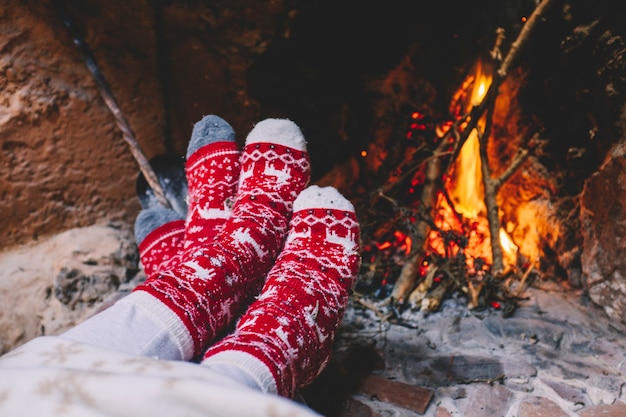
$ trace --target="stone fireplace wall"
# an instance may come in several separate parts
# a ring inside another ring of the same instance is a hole
[[[1,147],[0,194],[0,226],[2,247],[28,242],[72,227],[83,226],[107,219],[127,221],[138,208],[133,191],[137,169],[118,131],[111,115],[100,98],[92,78],[61,22],[47,2],[25,2],[8,0],[0,8],[0,136]],[[157,73],[149,68],[155,68],[154,42],[150,37],[137,36],[151,26],[146,13],[127,7],[128,20],[118,21],[113,15],[93,20],[88,39],[98,39],[94,47],[122,108],[147,154],[151,155],[162,151],[163,110],[161,105]],[[130,35],[125,39],[95,37],[94,33],[122,31]],[[131,54],[130,49],[143,52]]]
[[[100,96],[93,78],[62,21],[49,2],[8,0],[0,6],[0,193],[0,249],[26,243],[68,229],[104,221],[132,222],[140,207],[134,193],[138,167],[120,134],[113,117]],[[252,58],[267,48],[266,39],[274,38],[284,25],[273,21],[286,21],[282,1],[253,6],[236,1],[225,10],[213,10],[206,6],[181,3],[167,8],[166,28],[158,26],[157,8],[149,2],[69,1],[68,5],[112,90],[141,147],[148,158],[167,152],[183,156],[193,123],[209,112],[219,114],[241,131],[248,131],[259,116],[259,106],[247,95],[245,72]],[[169,63],[165,74],[157,49],[157,29],[173,33],[163,51]]]
[[[451,96],[475,60],[492,46],[496,27],[505,25],[509,42],[521,26],[520,16],[533,10],[534,1],[504,2],[492,0],[479,7],[451,1],[428,4],[348,1],[342,2],[273,0],[261,4],[240,0],[123,2],[67,0],[69,6],[147,157],[168,152],[183,156],[193,123],[207,113],[217,113],[233,124],[241,142],[256,120],[271,116],[291,117],[305,130],[311,150],[314,182],[336,185],[358,202],[376,174],[359,154],[369,146],[384,147],[396,140],[393,123],[409,110],[426,108],[434,118],[444,118]],[[530,172],[544,176],[549,187],[514,188],[525,178],[516,176],[506,188],[511,198],[501,204],[511,222],[520,203],[540,207],[554,223],[542,239],[540,266],[544,276],[582,287],[618,321],[626,309],[626,268],[621,260],[624,188],[620,184],[623,164],[626,32],[622,25],[625,15],[610,1],[570,0],[557,4],[517,62],[511,100],[516,113],[505,117],[499,131],[538,134],[540,141],[533,145]],[[136,166],[77,49],[50,2],[5,0],[0,8],[0,231],[0,250],[27,243],[73,228],[107,221],[131,225],[140,206],[135,197]],[[508,152],[502,142],[492,152]],[[527,228],[532,228],[532,219],[525,219]]]

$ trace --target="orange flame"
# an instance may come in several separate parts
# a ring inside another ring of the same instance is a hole
[[[462,148],[455,164],[453,181],[447,183],[448,192],[452,199],[458,212],[468,219],[476,219],[481,215],[485,215],[484,194],[479,149],[480,145],[476,129],[474,129],[469,136]],[[476,67],[473,87],[469,98],[469,102],[465,111],[469,111],[471,107],[480,104],[485,95],[488,88],[492,81],[492,77],[484,72],[480,60]],[[484,120],[478,122],[478,128],[484,127]]]
[[[458,219],[442,194],[438,196],[436,219],[436,224],[442,231],[455,230],[461,232],[469,226],[467,247],[464,249],[468,259],[468,268],[472,271],[474,267],[473,260],[481,257],[488,263],[492,262],[489,227],[484,200],[484,191],[480,153],[480,144],[476,128],[470,134],[460,151],[455,164],[452,175],[446,179],[446,190],[457,212],[462,216],[464,220]],[[455,93],[456,100],[466,97],[465,107],[461,113],[467,113],[472,107],[480,104],[484,97],[492,81],[492,77],[483,67],[482,63],[478,61],[474,75],[468,78],[460,89],[466,90]],[[505,254],[505,266],[515,265],[517,254],[517,247],[505,230],[501,228],[499,238]],[[461,248],[448,242],[448,249],[454,251],[445,255],[446,245],[440,235],[434,231],[429,236],[429,246],[431,250],[443,256],[455,255]],[[484,129],[485,120],[478,120],[477,129]],[[442,127],[439,132],[445,132],[447,127]]]
[[[509,234],[502,228],[500,228],[499,233],[499,237],[500,243],[502,247],[504,255],[504,261],[505,265],[514,265],[517,260],[518,246],[514,242]]]

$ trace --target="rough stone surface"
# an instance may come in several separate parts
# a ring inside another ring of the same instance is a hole
[[[36,244],[16,248],[0,254],[0,304],[2,308],[0,315],[0,352],[2,353],[39,335],[56,334],[83,320],[103,306],[111,297],[134,286],[143,275],[139,273],[137,250],[129,230],[109,225],[94,225],[89,227],[72,229]]]
[[[0,248],[27,242],[73,227],[93,224],[103,219],[128,220],[139,209],[134,190],[137,166],[120,135],[113,118],[101,99],[94,82],[76,47],[48,2],[28,2],[6,0],[0,8],[0,163],[0,232],[2,236]],[[87,35],[119,102],[148,157],[163,150],[161,136],[163,115],[159,103],[157,74],[143,69],[155,67],[154,45],[151,39],[131,35],[147,30],[150,23],[142,9],[126,3],[119,5],[130,19],[122,22],[104,14],[100,20],[92,20]],[[123,46],[112,38],[101,40],[95,34],[109,31],[124,31],[130,35]]]
[[[433,394],[432,390],[426,389],[408,384],[373,375],[363,378],[359,387],[359,391],[372,397],[385,402],[420,413],[424,412],[428,406],[432,398]]]
[[[576,387],[565,384],[561,382],[545,379],[541,381],[549,387],[553,389],[555,393],[565,400],[569,402],[574,404],[581,405],[591,404],[591,401],[586,394],[584,390],[580,387]]]
[[[609,405],[604,404],[590,407],[581,410],[579,416],[582,417],[622,417],[626,416],[626,404],[620,400],[619,402]]]
[[[435,417],[452,417],[452,414],[445,408],[440,407],[436,409]]]
[[[133,221],[139,207],[135,194],[135,184],[138,168],[79,51],[50,2],[4,0],[0,6],[0,164],[0,249],[32,241],[61,231],[105,221]],[[246,72],[253,58],[267,47],[267,40],[279,35],[289,20],[281,0],[262,3],[229,2],[227,6],[214,8],[202,2],[178,2],[164,9],[160,33],[168,47],[162,50],[164,66],[157,51],[155,11],[150,2],[119,2],[112,8],[107,2],[89,0],[67,3],[140,146],[148,159],[169,150],[176,155],[184,155],[193,124],[206,114],[219,114],[235,126],[242,140],[259,117],[259,106],[247,94]]]
[[[624,225],[626,221],[626,144],[616,148],[602,167],[587,182],[581,197],[581,213],[584,242],[581,257],[585,284],[593,301],[602,306],[613,319],[623,323],[626,316],[626,261],[623,254],[626,249],[626,240],[623,238],[626,232]]]
[[[568,414],[561,409],[557,404],[543,397],[529,397],[521,401],[518,417],[568,417]]]
[[[418,387],[432,389],[434,395],[423,415],[365,395],[357,389],[346,389],[348,378],[321,378],[309,389],[314,391],[317,384],[323,384],[328,392],[342,392],[346,396],[358,399],[382,415],[406,416],[507,417],[626,415],[624,388],[626,384],[626,335],[614,328],[604,310],[588,302],[581,292],[569,291],[550,292],[531,288],[524,296],[525,300],[512,318],[504,318],[500,310],[469,311],[461,298],[445,300],[440,312],[430,313],[405,311],[392,323],[380,320],[388,310],[383,302],[377,311],[361,307],[357,302],[349,309],[337,340],[332,365],[339,369],[360,369],[361,373],[371,373]],[[355,358],[371,361],[375,356],[384,362],[384,367],[358,368],[351,364]],[[371,355],[362,355],[367,347]],[[304,399],[310,398],[304,390]]]
[[[475,383],[468,386],[466,390],[466,398],[457,400],[460,409],[466,417],[473,417],[496,416],[505,415],[509,408],[509,403],[513,397],[513,393],[504,387],[498,384]]]

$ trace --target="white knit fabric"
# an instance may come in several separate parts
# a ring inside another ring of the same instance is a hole
[[[297,403],[252,389],[221,372],[216,372],[207,367],[186,362],[157,360],[153,358],[133,356],[56,337],[41,337],[31,341],[0,358],[0,416],[23,417],[31,416],[46,417],[60,416],[67,417],[111,417],[115,416],[156,417],[186,416],[191,417],[264,417],[269,416],[314,417],[319,415]]]
[[[180,360],[191,356],[193,349],[191,338],[186,329],[172,312],[151,296],[144,293],[132,293],[112,306],[88,319],[59,336],[64,339],[71,340],[134,355],[154,357],[169,360]],[[148,313],[140,307],[147,304],[152,304],[153,310],[160,314]],[[177,329],[176,334],[172,334],[172,329]]]
[[[322,187],[315,185],[311,185],[301,193],[295,201],[293,207],[294,212],[311,208],[321,208],[341,210],[354,212],[354,208],[350,201],[343,197],[339,191],[332,187]]]
[[[262,142],[269,142],[286,146],[299,150],[306,150],[306,141],[301,131],[297,125],[286,119],[265,119],[254,126],[246,140],[246,144]]]
[[[202,365],[217,371],[231,375],[235,375],[233,368],[239,370],[239,374],[235,377],[243,382],[248,381],[253,382],[255,388],[264,393],[277,394],[277,388],[276,383],[268,367],[261,361],[257,358],[247,353],[233,350],[221,352],[203,361]]]

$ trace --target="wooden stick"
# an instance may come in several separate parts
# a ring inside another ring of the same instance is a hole
[[[481,167],[485,193],[484,197],[489,225],[492,254],[492,274],[497,277],[504,272],[503,252],[499,237],[500,229],[500,222],[497,201],[497,195],[503,183],[518,169],[528,156],[528,152],[523,149],[519,149],[512,162],[499,178],[492,178],[487,152],[488,143],[491,133],[491,128],[493,121],[493,116],[497,94],[487,94],[483,99],[481,104],[487,111],[485,128],[481,135],[479,131]],[[497,91],[504,78],[508,72],[509,68],[527,42],[533,30],[547,9],[556,0],[543,0],[535,9],[512,45],[493,80],[489,90]],[[502,33],[498,33],[497,42],[501,42]]]
[[[520,51],[527,42],[530,35],[544,15],[547,9],[553,5],[558,0],[541,0],[524,25],[518,36],[511,46],[497,73],[498,73],[499,78],[505,78],[512,64],[519,54]]]
[[[391,297],[401,304],[405,302],[407,296],[414,288],[418,278],[419,268],[423,253],[423,247],[426,240],[431,229],[430,223],[424,218],[417,219],[415,230],[412,236],[413,244],[408,258],[404,265],[392,291]],[[441,140],[439,145],[426,165],[424,186],[422,188],[420,209],[424,217],[428,215],[433,212],[436,202],[437,191],[441,186],[441,156],[444,150],[447,145],[445,140]]]
[[[517,170],[522,163],[526,160],[529,155],[528,150],[523,148],[518,149],[516,154],[508,167],[497,179],[497,187],[499,187],[509,179]]]
[[[485,127],[483,133],[478,132],[479,147],[479,151],[481,163],[481,170],[484,189],[484,198],[489,226],[490,234],[490,241],[492,253],[492,274],[495,276],[500,276],[504,269],[503,252],[499,237],[500,224],[499,213],[497,202],[497,194],[499,190],[497,186],[497,182],[492,180],[487,151],[488,143],[488,139],[491,133],[491,129],[493,118],[493,114],[495,106],[496,97],[495,95],[488,100],[488,108]]]
[[[520,296],[523,290],[524,290],[524,286],[530,274],[534,269],[534,267],[531,263],[521,278],[519,286],[516,292],[515,296]]]

